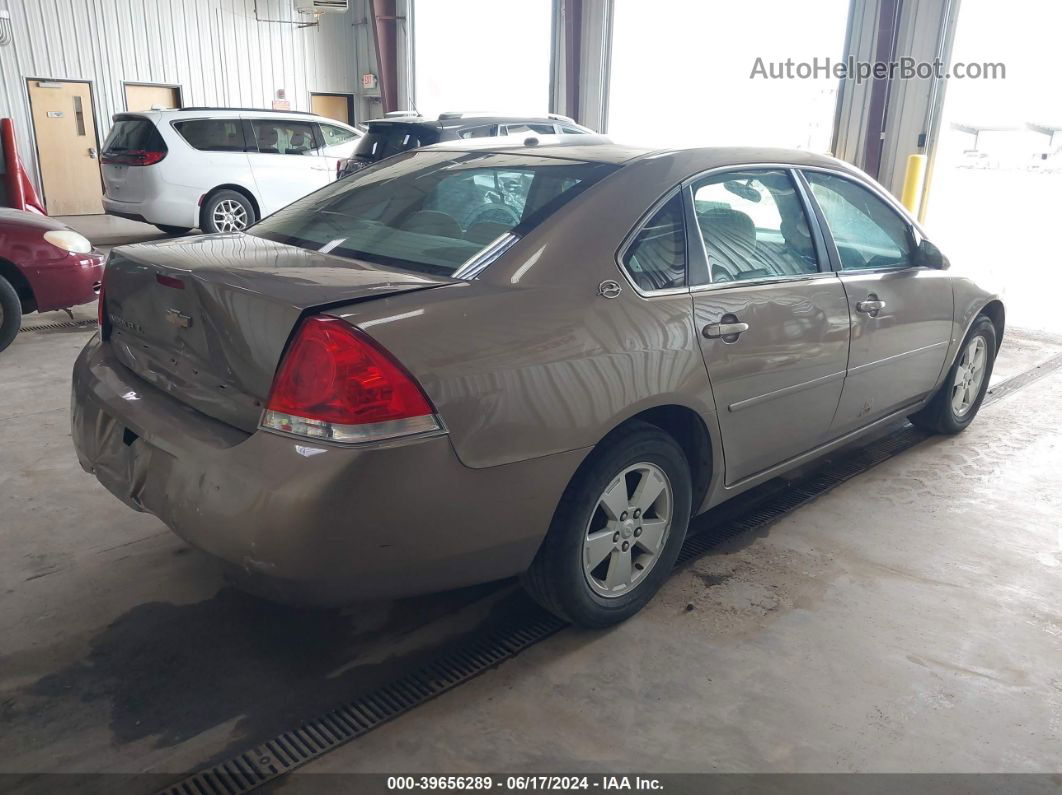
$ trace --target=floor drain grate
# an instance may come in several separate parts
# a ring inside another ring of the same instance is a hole
[[[444,655],[412,673],[269,740],[254,748],[191,776],[162,791],[166,795],[237,795],[248,792],[318,757],[340,745],[364,735],[386,722],[492,668],[565,627],[565,622],[537,608],[536,613],[524,621],[488,634]]]
[[[93,328],[97,326],[97,320],[83,319],[85,320],[73,320],[24,326],[19,329],[19,333],[46,331],[76,328]]]
[[[563,621],[537,608],[534,613],[445,654],[416,671],[212,767],[196,773],[161,791],[161,795],[242,795],[309,762],[494,667],[567,626]],[[711,528],[687,537],[676,564],[676,569],[701,556],[728,539],[765,526],[930,437],[930,433],[910,425],[836,459],[802,479],[796,480],[747,507],[728,508],[726,504],[717,509],[720,521]],[[1027,385],[1062,367],[1062,353],[1037,367],[992,387],[985,399],[986,405]]]

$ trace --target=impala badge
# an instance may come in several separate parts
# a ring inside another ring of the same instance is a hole
[[[166,312],[166,321],[176,328],[181,328],[186,329],[190,327],[192,323],[192,317],[182,314],[179,310],[170,308]]]

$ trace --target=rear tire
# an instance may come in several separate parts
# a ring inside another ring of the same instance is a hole
[[[997,347],[997,337],[994,325],[988,317],[979,316],[970,329],[944,382],[938,391],[924,408],[908,418],[916,426],[935,433],[951,435],[961,432],[973,421],[986,394],[992,373]]]
[[[521,578],[525,588],[534,599],[553,614],[583,627],[600,628],[620,623],[641,610],[669,576],[682,545],[690,518],[692,489],[689,465],[683,452],[673,438],[655,426],[635,421],[606,439],[584,463],[563,494],[548,533],[529,570]],[[651,496],[656,488],[660,489],[655,499]]]
[[[210,195],[204,202],[201,212],[200,228],[206,233],[231,232],[243,231],[258,220],[253,204],[245,195],[233,190],[220,190]]]
[[[156,227],[165,234],[173,236],[179,236],[184,235],[191,231],[191,227],[171,226],[172,225],[155,224]]]
[[[0,276],[0,351],[6,349],[14,340],[21,326],[22,312],[20,297],[12,285],[5,279]]]

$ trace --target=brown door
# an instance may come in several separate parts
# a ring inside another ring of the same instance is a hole
[[[91,87],[88,83],[39,80],[29,80],[29,93],[46,209],[52,216],[96,214],[102,213],[102,187],[98,157],[98,142],[94,123]]]
[[[127,83],[125,87],[126,110],[130,112],[148,111],[154,108],[163,109],[174,109],[182,107],[179,87],[167,86]]]
[[[318,115],[348,124],[352,123],[349,110],[349,102],[350,98],[346,95],[324,94],[311,94],[311,111]]]

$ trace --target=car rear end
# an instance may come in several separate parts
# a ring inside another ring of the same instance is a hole
[[[100,303],[100,332],[79,355],[73,377],[72,435],[81,465],[128,506],[154,514],[187,541],[222,560],[245,588],[280,599],[319,603],[429,592],[510,576],[529,565],[578,456],[544,456],[493,467],[466,467],[455,450],[445,418],[468,413],[445,393],[428,394],[422,386],[429,370],[414,371],[379,341],[379,328],[421,315],[423,296],[473,288],[465,276],[501,254],[572,194],[608,173],[607,167],[537,157],[421,150],[313,194],[269,217],[250,234],[218,235],[117,248],[111,253]],[[486,168],[503,175],[520,166],[545,179],[521,225],[471,218],[444,236],[438,209],[411,210],[438,186],[450,200],[480,201],[470,188]],[[424,344],[418,333],[402,345]]]
[[[186,228],[198,227],[198,198],[202,191],[199,187],[189,185],[189,176],[195,176],[196,168],[193,150],[182,142],[167,122],[170,113],[154,112],[116,114],[101,153],[101,170],[104,186],[103,206],[107,214],[159,225]]]

